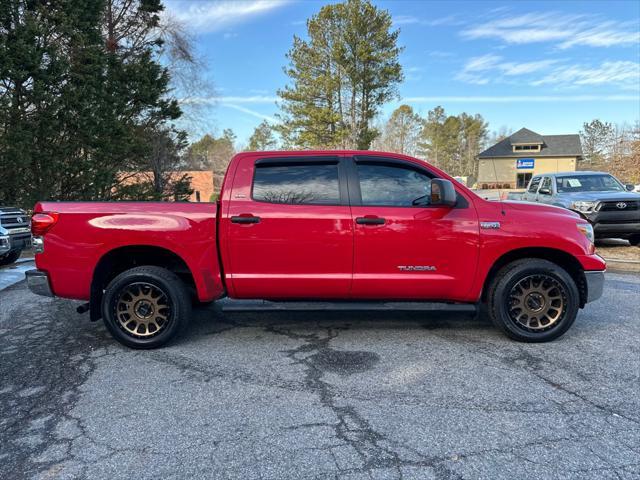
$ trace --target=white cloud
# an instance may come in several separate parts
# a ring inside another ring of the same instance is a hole
[[[434,27],[441,26],[461,25],[463,23],[458,19],[456,15],[450,15],[443,17],[432,19],[426,19],[410,15],[398,15],[392,18],[395,26],[408,25],[417,25]]]
[[[280,99],[276,96],[260,95],[253,95],[251,96],[224,96],[217,99],[219,102],[230,103],[257,104],[265,104],[274,103]]]
[[[475,57],[470,59],[465,66],[464,71],[482,71],[490,69],[494,67],[503,57],[491,54],[487,54],[479,57]]]
[[[215,32],[219,31],[275,9],[289,2],[291,0],[260,0],[232,1],[226,0],[224,1],[198,1],[182,2],[172,1],[167,3],[167,13],[188,27],[199,32]]]
[[[436,50],[428,52],[428,56],[436,58],[446,58],[454,56],[455,55],[451,52],[438,50]]]
[[[523,62],[519,63],[515,62],[507,62],[499,65],[500,70],[507,76],[514,76],[532,73],[547,69],[559,61],[555,60],[540,60],[542,61]]]
[[[405,79],[408,81],[419,81],[422,79],[422,75],[420,74],[425,70],[421,67],[415,66],[409,66],[411,67],[406,67],[403,69],[405,74]]]
[[[457,74],[455,78],[464,82],[481,85],[487,84],[492,80],[498,80],[503,76],[515,76],[537,72],[542,70],[546,70],[558,62],[558,60],[543,60],[527,62],[505,62],[502,56],[491,54],[487,54],[482,56],[471,58],[465,65],[462,71]]]
[[[260,95],[253,96],[230,96],[208,97],[195,97],[183,99],[179,103],[192,104],[201,104],[218,105],[236,110],[257,118],[263,119],[273,123],[279,123],[275,117],[264,114],[241,105],[246,104],[269,104],[273,105],[279,97]]]
[[[585,45],[597,47],[607,47],[617,45],[637,45],[640,41],[640,29],[637,22],[629,23],[625,25],[630,25],[632,29],[625,31],[621,29],[622,25],[611,22],[605,22],[597,26],[578,32],[559,46],[562,48],[568,48],[577,45]]]
[[[530,96],[420,96],[403,98],[401,102],[414,103],[513,103],[537,103],[546,102],[550,103],[561,102],[613,101],[621,101],[626,102],[633,101],[640,102],[640,96],[634,95],[532,95]]]
[[[640,63],[629,61],[606,61],[598,66],[593,67],[578,65],[574,65],[567,67],[556,68],[550,73],[537,80],[530,83],[535,86],[540,85],[574,86],[615,84],[621,87],[631,89],[640,90]]]
[[[231,108],[244,113],[257,118],[266,120],[272,123],[278,123],[278,121],[275,117],[263,114],[254,110],[239,105],[228,103],[221,103],[222,106],[226,107]]]
[[[624,89],[640,91],[640,63],[629,61],[605,61],[598,65],[571,64],[559,59],[552,59],[523,62],[506,61],[500,56],[493,54],[487,54],[482,56],[469,59],[462,69],[455,77],[459,81],[478,85],[505,82],[511,77],[527,75],[526,83],[533,86],[548,85],[559,87],[570,87],[590,85],[609,85]]]
[[[637,21],[622,22],[606,21],[597,16],[577,15],[569,15],[558,12],[539,12],[522,14],[504,13],[500,18],[483,22],[479,22],[461,32],[462,37],[470,39],[489,38],[496,38],[510,44],[523,44],[545,42],[555,42],[560,49],[565,49],[575,46],[607,47],[612,46],[636,46],[640,40],[640,32],[637,26]]]
[[[252,95],[250,96],[236,96],[204,97],[193,97],[184,101],[184,103],[216,104],[219,103],[248,104],[274,104],[280,97],[264,95]]]

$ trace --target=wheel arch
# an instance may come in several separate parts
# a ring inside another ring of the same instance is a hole
[[[161,267],[173,272],[182,280],[195,297],[196,293],[196,283],[193,275],[187,263],[180,255],[166,248],[150,245],[129,245],[115,248],[103,254],[97,263],[93,273],[90,290],[90,320],[97,320],[101,318],[101,303],[104,290],[111,280],[124,271],[138,266],[149,265]]]
[[[488,290],[497,273],[505,266],[514,261],[529,258],[541,259],[549,261],[563,268],[573,279],[576,283],[580,296],[580,308],[585,306],[587,299],[587,286],[583,268],[579,261],[572,255],[563,250],[545,247],[527,247],[509,251],[505,253],[496,260],[488,271],[483,284],[481,296],[481,301],[485,303]]]

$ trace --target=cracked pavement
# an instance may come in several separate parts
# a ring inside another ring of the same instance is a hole
[[[217,478],[224,479],[338,478],[343,479],[504,479],[549,478],[640,479],[640,276],[608,274],[603,298],[580,312],[577,322],[564,337],[552,343],[525,345],[508,340],[489,324],[462,313],[406,312],[221,312],[214,306],[196,309],[189,332],[169,347],[153,351],[130,351],[111,340],[103,325],[75,312],[77,302],[33,296],[22,282],[0,292],[0,478],[17,479]]]

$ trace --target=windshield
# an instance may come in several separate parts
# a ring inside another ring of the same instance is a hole
[[[556,182],[557,192],[561,193],[584,192],[609,191],[625,191],[625,188],[612,176],[607,174],[597,175],[581,175],[577,174],[573,176],[556,177]]]

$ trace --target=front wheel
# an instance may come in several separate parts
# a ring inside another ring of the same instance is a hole
[[[171,271],[155,266],[143,266],[130,269],[116,276],[106,288],[102,301],[102,312],[105,325],[115,339],[128,347],[140,349],[148,349],[160,347],[174,338],[185,328],[191,314],[191,301],[187,290],[181,279]]]
[[[526,342],[543,342],[550,341],[563,335],[571,326],[575,320],[579,309],[579,294],[575,281],[563,268],[549,261],[530,258],[512,262],[501,269],[491,284],[487,298],[489,315],[494,324],[515,340]]]
[[[628,240],[631,245],[634,246],[639,246],[640,244],[640,234],[634,234],[630,236]]]

